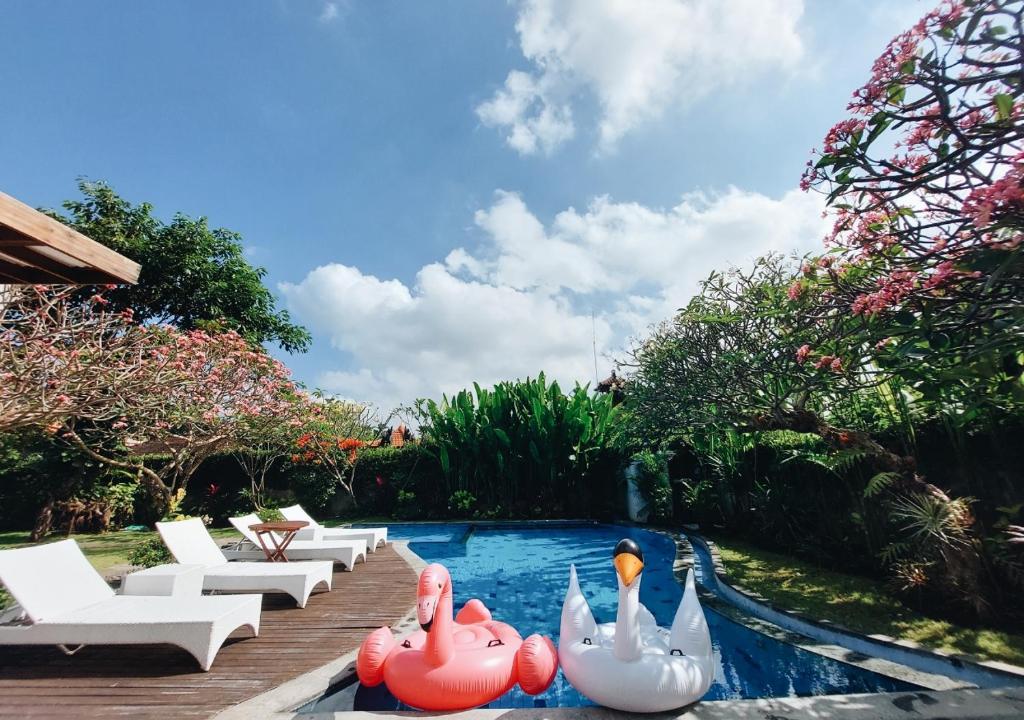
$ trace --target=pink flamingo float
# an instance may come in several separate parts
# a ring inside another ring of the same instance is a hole
[[[417,589],[417,615],[421,628],[399,644],[387,626],[377,629],[364,640],[357,655],[357,673],[361,683],[372,687],[384,682],[390,692],[405,704],[419,709],[440,711],[466,709],[485,704],[501,696],[518,682],[525,692],[535,695],[545,691],[554,679],[558,666],[557,653],[551,640],[536,633],[524,641],[514,627],[492,620],[490,612],[479,599],[471,599],[453,619],[453,592],[449,571],[441,564],[431,564],[421,572]]]

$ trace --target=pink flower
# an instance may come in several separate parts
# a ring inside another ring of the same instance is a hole
[[[803,344],[796,352],[796,361],[802,365],[806,360],[811,351],[811,347],[807,344]]]
[[[796,280],[787,290],[787,295],[790,301],[796,301],[801,296],[803,289],[802,284],[800,280]]]
[[[815,369],[821,369],[826,367],[830,367],[832,362],[835,358],[830,355],[823,355],[814,365]]]

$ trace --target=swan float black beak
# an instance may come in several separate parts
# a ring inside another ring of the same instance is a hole
[[[617,572],[624,585],[629,588],[642,571],[644,566],[642,550],[636,542],[628,538],[620,541],[616,546],[614,553],[614,563]]]

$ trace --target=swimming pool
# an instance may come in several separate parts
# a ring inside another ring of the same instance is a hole
[[[453,581],[456,613],[469,598],[479,597],[497,618],[514,626],[524,636],[538,631],[549,636],[557,643],[562,602],[566,590],[570,563],[576,564],[582,589],[598,622],[614,621],[617,602],[616,578],[611,555],[617,541],[627,536],[642,545],[645,556],[640,598],[663,626],[670,626],[683,590],[674,577],[672,567],[676,552],[675,544],[668,536],[638,528],[612,525],[547,523],[496,525],[449,524],[391,525],[389,538],[410,541],[410,548],[427,562],[440,562],[449,569]],[[913,685],[815,654],[750,630],[705,607],[716,659],[716,678],[705,700],[902,691],[919,689]],[[592,705],[559,674],[551,687],[541,696],[528,696],[517,687],[487,707],[520,708]],[[354,710],[405,710],[382,685],[376,688],[357,688]],[[329,710],[329,695],[307,707],[311,710]]]

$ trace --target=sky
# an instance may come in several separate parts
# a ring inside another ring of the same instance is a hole
[[[888,41],[931,8],[929,0],[457,0],[265,0],[136,2],[132,0],[2,0],[0,58],[0,190],[36,207],[54,207],[76,195],[76,178],[103,180],[132,202],[149,201],[164,219],[181,212],[242,233],[249,261],[267,268],[267,283],[283,306],[315,336],[309,353],[293,356],[272,348],[302,382],[345,398],[371,402],[383,411],[472,385],[533,376],[541,371],[567,385],[606,376],[629,343],[685,305],[703,277],[768,253],[819,250],[825,230],[821,199],[797,189],[804,163],[832,124],[845,117],[845,106]]]

